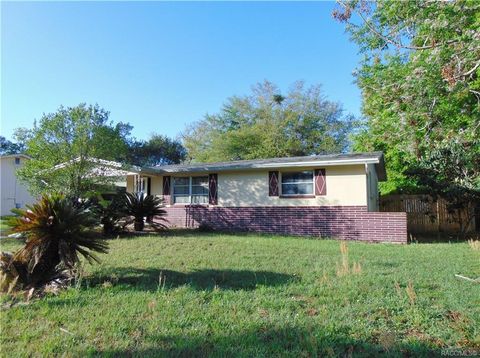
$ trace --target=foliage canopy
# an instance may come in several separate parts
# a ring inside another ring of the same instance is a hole
[[[4,155],[17,154],[23,153],[25,149],[24,145],[20,143],[16,143],[9,140],[2,136],[0,136],[0,155]]]
[[[144,166],[155,166],[171,164],[177,164],[185,160],[187,153],[181,142],[163,135],[154,133],[147,141],[141,140],[134,140],[129,143],[128,162],[135,165]]]
[[[345,23],[353,41],[358,44],[364,57],[356,74],[357,81],[363,96],[363,113],[366,118],[365,128],[355,136],[353,149],[359,151],[381,150],[385,152],[389,181],[380,187],[383,193],[398,191],[414,191],[419,189],[418,176],[408,176],[409,171],[432,153],[449,153],[438,149],[446,142],[454,142],[466,149],[474,156],[480,156],[480,2],[465,0],[453,1],[393,1],[371,2],[354,0],[350,1],[339,1],[339,7],[333,14],[336,19]],[[468,173],[479,173],[478,168]]]
[[[306,87],[303,82],[296,82],[284,96],[275,84],[267,81],[253,86],[251,95],[230,97],[218,114],[209,114],[186,130],[183,136],[184,144],[192,161],[206,162],[308,155],[346,151],[348,144],[348,138],[352,125],[352,118],[345,115],[340,104],[325,99],[320,86]]]
[[[26,162],[24,166],[18,170],[18,176],[29,185],[31,191],[35,193],[54,192],[62,192],[74,196],[79,196],[94,189],[96,185],[108,183],[110,179],[106,177],[90,175],[95,163],[91,161],[92,157],[108,160],[124,161],[128,150],[127,138],[132,128],[129,124],[121,123],[113,124],[109,119],[109,113],[97,105],[81,104],[75,107],[60,107],[57,112],[44,115],[32,129],[22,129],[16,132],[20,140],[26,144],[25,154],[29,155],[32,159]]]

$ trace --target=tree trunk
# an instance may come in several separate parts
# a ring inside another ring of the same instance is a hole
[[[139,220],[135,220],[134,225],[134,230],[137,231],[143,231],[144,227],[144,222],[142,217],[141,221]]]

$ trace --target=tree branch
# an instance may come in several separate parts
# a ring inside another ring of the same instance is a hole
[[[454,77],[454,78],[465,77],[473,73],[476,69],[480,67],[480,59],[474,66],[473,68],[466,72],[462,74],[460,74]]]
[[[435,48],[440,46],[447,45],[458,42],[458,39],[449,40],[445,42],[437,44],[429,45],[417,46],[405,45],[400,42],[402,41],[396,41],[383,34],[379,31],[371,24],[370,20],[365,17],[362,12],[354,8],[353,7],[354,12],[361,18],[370,30],[374,34],[379,37],[387,43],[391,44],[399,48],[407,49],[412,50],[423,50]],[[337,2],[346,9],[349,8],[342,0]]]

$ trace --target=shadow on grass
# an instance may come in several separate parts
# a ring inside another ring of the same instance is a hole
[[[198,290],[210,290],[214,289],[233,290],[253,290],[260,286],[274,286],[283,285],[298,279],[298,277],[291,275],[266,271],[234,270],[218,270],[210,269],[198,270],[186,273],[168,270],[154,269],[140,269],[128,267],[117,267],[107,271],[100,272],[86,279],[86,284],[91,287],[108,284],[112,286],[130,290],[144,290],[148,291],[160,289],[170,289],[186,285]]]
[[[462,238],[459,234],[445,233],[424,233],[418,234],[412,233],[409,239],[409,243],[415,243],[419,244],[426,243],[463,243],[469,240],[478,240],[480,236],[480,232],[472,232],[465,234]]]
[[[222,235],[223,236],[258,236],[263,234],[257,234],[244,232],[224,231],[208,231],[197,229],[189,229],[176,228],[172,229],[155,231],[131,232],[123,232],[117,235],[112,235],[107,238],[110,239],[126,240],[135,239],[143,237],[155,237],[161,239],[176,237],[210,237]]]
[[[378,356],[398,357],[413,356],[439,356],[441,353],[440,349],[430,345],[426,342],[412,342],[407,344],[397,341],[396,337],[386,334],[387,339],[372,336],[372,343],[355,339],[350,336],[347,328],[342,329],[341,327],[326,329],[311,327],[307,329],[286,325],[280,328],[263,326],[250,330],[243,334],[196,336],[174,336],[146,335],[136,342],[148,348],[139,348],[135,346],[126,349],[114,350],[92,351],[82,355],[91,356],[126,357],[209,357],[243,356],[247,357],[266,356],[289,356],[293,357],[310,356],[348,357],[353,356],[367,357]]]

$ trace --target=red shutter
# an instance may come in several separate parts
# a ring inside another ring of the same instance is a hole
[[[278,181],[279,173],[278,171],[270,171],[269,174],[269,196],[279,196],[279,185]]]
[[[316,169],[315,172],[315,195],[326,195],[326,173],[325,169]]]
[[[170,187],[171,181],[171,177],[169,176],[163,176],[163,194],[164,204],[167,205],[171,204],[172,203],[171,196],[171,191]]]
[[[218,175],[216,174],[209,174],[209,204],[213,205],[217,205],[218,201],[218,189],[217,191],[218,183]]]
[[[146,191],[147,195],[151,195],[151,177],[147,177],[147,189]]]

